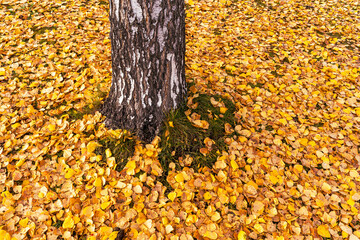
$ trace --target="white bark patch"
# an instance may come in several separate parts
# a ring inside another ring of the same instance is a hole
[[[162,52],[165,45],[165,36],[166,32],[165,34],[166,29],[159,25],[157,33],[158,41],[160,48],[160,52]]]
[[[160,90],[158,93],[158,99],[157,106],[160,107],[162,103],[161,92]]]
[[[114,11],[117,18],[117,20],[119,20],[119,16],[120,6],[120,1],[119,0],[115,0],[113,1],[114,7]]]
[[[137,0],[131,0],[131,4],[133,12],[134,13],[136,17],[139,22],[142,21],[143,17],[143,14],[142,9],[140,5]]]
[[[162,10],[160,4],[161,6],[161,0],[155,0],[151,13],[152,20],[155,20],[157,22],[159,15],[161,11]]]
[[[173,53],[169,53],[168,55],[167,53],[167,59],[171,64],[171,70],[170,85],[170,89],[171,97],[173,101],[174,106],[172,107],[176,108],[177,106],[176,96],[177,96],[179,92],[179,88],[178,84],[179,80],[177,75],[177,71],[174,54]]]
[[[138,27],[137,27],[133,25],[131,27],[131,33],[133,36],[137,33]]]
[[[168,33],[167,28],[168,28],[168,24],[172,18],[172,12],[168,13],[164,12],[164,18],[165,16],[164,24],[162,25],[158,25],[157,32],[157,41],[160,47],[160,52],[162,52],[165,46],[165,42],[167,38]]]
[[[120,70],[119,73],[120,73],[120,77],[119,80],[115,81],[118,83],[119,83],[118,89],[119,93],[122,93],[119,96],[118,103],[119,101],[119,105],[121,105],[124,99],[124,90],[125,86],[123,86],[124,76],[123,72]],[[119,68],[119,69],[121,69],[120,65]]]

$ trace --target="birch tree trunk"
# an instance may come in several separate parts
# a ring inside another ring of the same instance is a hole
[[[112,83],[109,95],[105,101],[101,111],[106,117],[105,123],[107,127],[126,129],[136,132],[141,139],[147,142],[151,141],[158,132],[166,112],[179,106],[184,99],[186,94],[185,71],[185,27],[184,0],[110,0],[110,17],[111,27],[110,34],[112,49]]]

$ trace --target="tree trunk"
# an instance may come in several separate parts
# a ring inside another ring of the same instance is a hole
[[[159,131],[165,113],[172,109],[174,109],[182,103],[186,94],[185,71],[185,25],[184,0],[110,0],[110,17],[111,27],[110,34],[112,50],[112,83],[109,95],[105,101],[101,111],[106,117],[105,123],[107,127],[126,129],[133,131],[143,140],[147,142],[151,141]]]

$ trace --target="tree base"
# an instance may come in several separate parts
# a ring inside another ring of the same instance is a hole
[[[146,116],[150,115],[145,113],[140,116],[130,117],[126,112],[124,107],[117,108],[119,107],[109,105],[109,101],[105,101],[100,111],[102,115],[107,116],[104,122],[106,127],[110,129],[125,129],[133,133],[139,137],[139,139],[146,143],[150,143],[155,137],[155,136],[159,134],[164,114],[158,114],[157,117],[152,117],[152,119],[146,119],[145,115]]]

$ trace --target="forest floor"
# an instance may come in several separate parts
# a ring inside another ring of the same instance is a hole
[[[189,85],[186,119],[204,133],[219,119],[227,119],[220,128],[223,132],[218,141],[209,135],[196,152],[171,152],[170,157],[177,157],[165,165],[161,142],[177,141],[170,133],[176,123],[176,117],[166,123],[166,130],[161,140],[158,136],[151,144],[142,144],[129,132],[107,130],[101,122],[105,119],[96,109],[109,91],[111,80],[111,52],[109,36],[108,0],[41,0],[0,0],[0,239],[114,239],[123,232],[125,239],[173,239],[360,239],[360,60],[360,6],[358,0],[186,0],[187,30],[186,74]],[[202,115],[197,110],[208,103]]]

